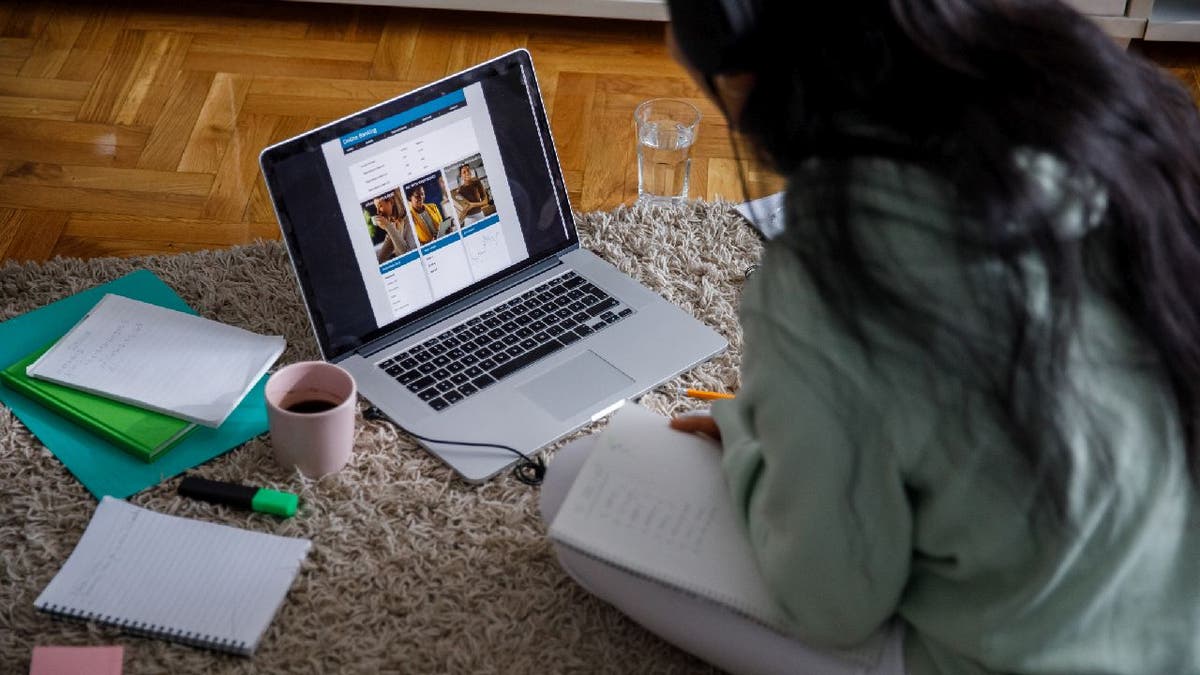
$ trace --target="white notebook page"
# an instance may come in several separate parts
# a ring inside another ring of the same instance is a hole
[[[265,336],[212,320],[109,293],[78,323],[46,353],[27,368],[27,375],[105,396],[212,427],[220,425],[281,354],[286,344],[281,336]]]
[[[721,464],[721,448],[715,441],[670,429],[666,419],[639,405],[627,404],[615,414],[587,458],[550,528],[550,536],[565,545],[639,575],[648,577],[726,606],[780,633],[789,634],[785,620],[757,567],[746,533],[735,515]],[[886,631],[880,630],[859,646],[829,652],[868,668],[879,662],[888,639]]]
[[[785,624],[759,572],[742,526],[737,522],[720,465],[721,449],[715,441],[669,429],[666,419],[638,405],[627,404],[614,415],[584,464],[550,528],[551,538],[617,565],[733,607],[767,625],[779,628]]]
[[[785,227],[786,215],[784,211],[785,207],[784,192],[778,192],[770,195],[736,205],[735,209],[742,215],[767,239],[772,239],[780,235]]]
[[[194,641],[214,646],[225,642],[230,651],[252,652],[282,603],[311,545],[310,540],[279,536],[157,513],[107,496],[100,502],[87,529],[62,568],[34,602],[38,609],[119,625],[141,625],[141,631],[164,636],[190,634]]]

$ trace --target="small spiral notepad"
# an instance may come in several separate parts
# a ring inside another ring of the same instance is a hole
[[[298,572],[312,542],[306,539],[284,537],[157,513],[105,496],[73,552],[33,605],[39,610],[61,616],[113,625],[134,633],[247,656],[253,654]]]

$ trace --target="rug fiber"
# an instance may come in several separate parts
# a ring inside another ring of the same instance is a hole
[[[158,511],[314,541],[308,557],[254,657],[243,658],[125,634],[108,626],[55,619],[34,610],[32,603],[67,558],[91,517],[97,502],[5,407],[0,415],[0,673],[27,673],[33,645],[125,645],[125,673],[378,673],[707,672],[707,667],[658,639],[578,587],[558,567],[537,511],[538,492],[505,475],[479,486],[467,485],[388,422],[363,420],[360,401],[355,456],[343,471],[316,481],[285,471],[273,462],[267,434],[193,470],[196,475],[292,491],[301,495],[301,513],[287,521],[177,497],[174,478],[130,497],[132,503]],[[583,244],[722,333],[732,345],[727,352],[642,398],[643,404],[664,414],[701,406],[672,392],[677,384],[718,390],[736,388],[740,337],[736,325],[736,306],[745,271],[758,258],[759,240],[728,204],[695,203],[671,209],[631,207],[577,216]],[[144,267],[156,273],[202,315],[264,334],[283,334],[289,345],[277,365],[318,357],[282,244],[262,242],[228,250],[128,259],[59,259],[40,265],[10,263],[0,268],[0,321]],[[605,423],[598,422],[579,433],[594,433]]]

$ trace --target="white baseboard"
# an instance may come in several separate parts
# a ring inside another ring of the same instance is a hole
[[[1196,0],[1066,0],[1074,7],[1092,17],[1114,38],[1125,40],[1145,37],[1146,39],[1200,41],[1200,3]],[[459,10],[465,10],[655,21],[667,21],[666,0],[294,0],[305,2],[325,2]],[[1153,6],[1155,15],[1146,20]]]
[[[1200,5],[1194,0],[1155,0],[1148,22],[1145,36],[1147,40],[1177,41],[1200,41]]]
[[[307,1],[334,2],[344,4],[362,4],[430,8],[435,9],[487,11],[621,19],[665,21],[668,17],[664,0],[298,0]]]
[[[1124,16],[1126,11],[1126,0],[1066,0],[1066,4],[1070,5],[1078,11],[1085,14],[1103,16]]]

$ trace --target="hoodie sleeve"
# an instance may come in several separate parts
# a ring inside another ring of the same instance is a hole
[[[740,311],[743,331],[742,383],[736,399],[714,403],[713,414],[722,432],[725,469],[734,504],[745,525],[763,575],[799,637],[816,645],[847,647],[861,642],[893,615],[910,569],[912,518],[903,483],[898,452],[880,422],[880,412],[889,395],[878,370],[851,338],[837,329],[794,255],[781,245],[769,245],[759,272],[747,282]]]

